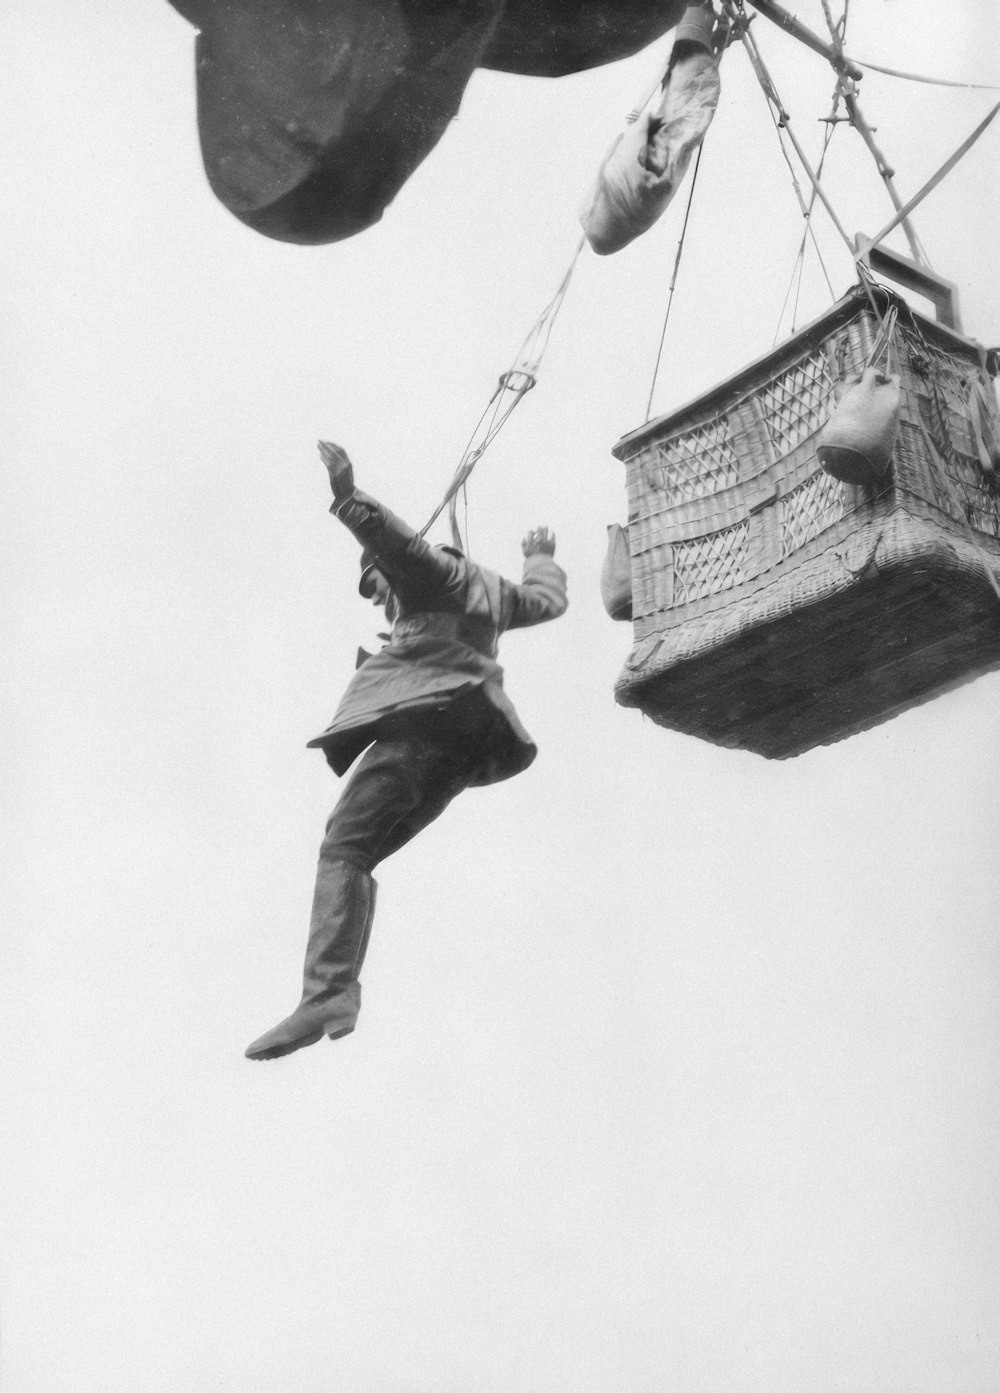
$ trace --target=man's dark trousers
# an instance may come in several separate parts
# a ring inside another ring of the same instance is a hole
[[[320,852],[320,861],[348,861],[368,872],[408,842],[443,812],[453,798],[474,780],[495,727],[497,712],[478,690],[450,701],[446,707],[422,712],[408,711],[395,722],[385,722],[385,729],[362,756],[330,817]]]

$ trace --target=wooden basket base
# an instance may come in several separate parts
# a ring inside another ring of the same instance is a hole
[[[622,673],[615,697],[622,706],[639,708],[659,725],[727,747],[746,749],[770,758],[788,758],[878,725],[903,711],[1000,666],[1000,600],[991,585],[980,555],[966,538],[945,536],[908,518],[906,546],[883,549],[876,566],[829,593],[744,626],[698,653],[686,623],[666,632],[652,662]],[[683,654],[672,661],[671,648]]]

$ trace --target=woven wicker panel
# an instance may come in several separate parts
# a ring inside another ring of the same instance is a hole
[[[744,524],[712,534],[704,538],[673,546],[674,573],[672,606],[689,603],[706,596],[718,594],[746,580],[744,564],[749,536],[749,524]]]
[[[784,559],[843,514],[840,490],[819,473],[808,446],[834,409],[837,377],[861,370],[877,331],[860,304],[849,322],[840,321],[827,336],[810,341],[757,382],[749,382],[720,409],[650,439],[627,457],[631,549],[633,557],[633,614],[638,624],[669,607],[680,615],[684,607],[748,582],[762,570],[758,551],[748,563],[749,516],[767,479],[780,476],[790,495],[782,501],[772,564]],[[672,585],[656,585],[653,575],[659,563],[673,567]],[[700,534],[695,522],[697,516],[704,519]]]
[[[614,452],[627,463],[635,645],[615,692],[621,704],[638,706],[661,725],[781,758],[870,726],[1000,662],[1000,607],[987,568],[1000,569],[1000,499],[992,474],[983,471],[970,413],[970,392],[978,381],[994,398],[977,345],[900,309],[892,367],[902,378],[901,420],[891,470],[873,489],[842,485],[820,469],[814,443],[844,386],[855,380],[870,360],[879,325],[864,294],[855,293],[783,346],[687,407],[626,437]]]
[[[830,414],[835,385],[826,356],[821,349],[759,391],[757,398],[769,431],[776,457],[780,458],[809,438],[822,428]]]
[[[652,488],[667,495],[674,503],[714,494],[739,482],[740,475],[739,462],[730,438],[728,417],[723,416],[693,431],[658,444],[654,456],[644,462],[644,473]]]
[[[664,611],[671,607],[673,600],[673,548],[659,545],[633,558],[632,580],[633,592],[633,614],[639,616],[639,622],[646,621],[652,624],[660,624]]]
[[[784,560],[842,518],[844,514],[844,488],[820,469],[811,479],[778,501],[778,519],[780,531],[780,559]]]
[[[926,410],[933,411],[935,420],[960,449],[971,455],[976,453],[968,416],[969,389],[973,380],[986,381],[981,365],[969,354],[956,350],[951,352],[941,345],[931,344],[904,325],[896,331],[899,344],[898,365],[902,373],[904,389],[918,398]]]
[[[974,380],[989,385],[981,366],[970,352],[948,351],[917,336],[905,327],[900,333],[899,363],[904,394],[902,416],[894,463],[894,481],[902,493],[911,492],[940,509],[943,514],[990,537],[1000,536],[1000,509],[995,486],[981,468],[968,404]]]
[[[751,514],[770,487],[777,500],[777,543],[769,565],[783,564],[845,515],[845,490],[819,470],[811,445],[835,407],[838,382],[851,382],[867,364],[878,334],[878,323],[865,301],[859,298],[851,314],[832,315],[828,334],[812,335],[795,356],[773,354],[774,367],[767,373],[767,359],[716,415],[696,415],[698,403],[692,404],[693,422],[648,440],[628,461],[631,543],[636,559],[668,541],[675,544],[670,556],[675,572],[669,604],[679,615],[683,607],[756,579],[762,572],[759,555],[747,565],[745,535],[733,513]],[[902,325],[897,328],[896,364],[901,374],[904,400],[896,469],[889,485],[915,494],[948,516],[991,537],[1000,534],[998,503],[980,469],[967,406],[971,380],[977,375],[985,382],[973,349],[960,342],[943,346]],[[660,611],[666,591],[648,583],[636,587],[633,599],[636,620]],[[692,517],[705,519],[698,538]],[[706,505],[718,499],[717,511]]]
[[[787,758],[878,724],[908,708],[1000,665],[1000,604],[989,583],[980,554],[956,527],[924,522],[890,506],[856,522],[855,533],[755,593],[735,594],[728,606],[660,633],[651,633],[637,643],[615,690],[619,704],[638,707],[658,724],[725,746],[755,751],[770,758]],[[992,566],[1000,566],[1000,543],[985,543]]]
[[[900,424],[894,459],[895,482],[900,493],[914,495],[931,504],[950,520],[969,525],[987,537],[1000,537],[1000,509],[995,487],[984,474],[976,459],[952,449],[938,449],[926,425],[919,427],[904,419]]]

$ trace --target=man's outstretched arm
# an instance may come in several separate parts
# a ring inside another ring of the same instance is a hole
[[[521,585],[506,582],[510,615],[504,627],[509,628],[526,627],[555,619],[565,612],[568,604],[565,572],[554,560],[555,538],[548,528],[542,527],[529,532],[522,542],[522,550],[525,558]]]
[[[328,472],[334,500],[330,510],[376,558],[378,566],[393,588],[429,588],[438,593],[460,588],[464,579],[464,563],[458,558],[433,548],[408,524],[371,496],[358,489],[354,483],[353,466],[344,448],[329,442],[319,442],[319,451]]]

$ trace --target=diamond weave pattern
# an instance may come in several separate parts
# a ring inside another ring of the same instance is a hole
[[[659,444],[654,457],[659,486],[667,491],[673,503],[711,496],[739,482],[739,462],[731,441],[728,418],[723,416],[700,427]]]
[[[674,546],[674,606],[719,593],[746,580],[743,564],[746,555],[749,533],[749,523],[743,522],[736,526]]]
[[[820,469],[814,441],[836,407],[837,390],[856,381],[869,361],[879,327],[866,303],[851,320],[832,320],[827,338],[803,337],[793,357],[783,350],[751,367],[743,377],[675,417],[671,435],[647,441],[630,474],[630,530],[633,549],[634,613],[640,622],[671,611],[682,618],[685,607],[722,595],[719,605],[700,605],[701,613],[731,604],[730,592],[760,585],[791,586],[801,564],[817,565],[826,535],[840,536],[876,500],[883,506],[919,504],[986,538],[1000,538],[1000,475],[983,468],[970,394],[977,382],[992,390],[976,351],[899,317],[888,367],[901,378],[902,404],[893,462],[875,497],[843,485]],[[992,415],[992,431],[1000,433],[1000,416]]]
[[[823,356],[813,356],[796,365],[759,392],[759,399],[776,455],[781,457],[800,445],[823,426],[830,413],[835,386]]]
[[[804,545],[818,537],[825,529],[841,519],[844,512],[843,490],[839,482],[820,470],[804,483],[777,502],[780,533],[780,554],[782,561]]]

